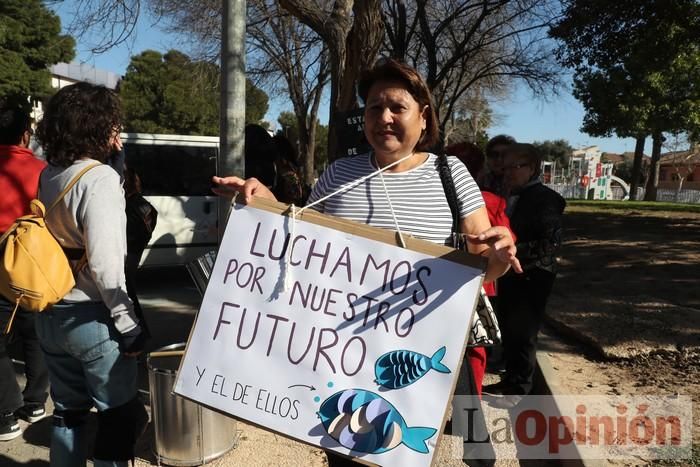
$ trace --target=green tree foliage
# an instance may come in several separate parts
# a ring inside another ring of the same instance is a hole
[[[26,96],[43,96],[50,92],[50,78],[49,65],[72,60],[75,54],[74,49],[75,43],[72,37],[60,34],[61,28],[59,17],[46,8],[41,0],[1,0],[0,5],[0,99],[24,97],[26,102]]]
[[[560,166],[564,167],[568,166],[568,162],[573,150],[569,142],[563,139],[556,140],[547,140],[540,142],[536,140],[533,144],[541,154],[544,160],[549,161],[555,161]]]
[[[563,19],[551,30],[551,35],[563,42],[556,54],[561,62],[574,70],[574,94],[583,103],[586,113],[582,129],[591,135],[604,136],[614,133],[622,137],[632,136],[642,141],[635,150],[635,183],[640,172],[644,137],[651,135],[653,139],[651,171],[646,193],[647,199],[655,199],[657,165],[664,133],[698,133],[700,122],[700,44],[697,39],[700,26],[700,3],[696,0],[621,0],[614,2],[602,0],[570,0],[565,3]]]
[[[148,50],[132,58],[125,75],[118,86],[123,103],[126,119],[126,131],[199,135],[217,135],[219,130],[219,96],[218,69],[213,65],[202,62],[193,62],[185,55],[178,51],[172,50],[164,55],[156,51]]]
[[[119,82],[119,90],[123,103],[126,119],[126,130],[134,132],[198,135],[218,135],[220,104],[219,66],[205,61],[193,61],[186,55],[176,50],[172,50],[163,55],[150,49],[132,58],[124,78]],[[246,106],[246,123],[258,123],[267,111],[268,105],[268,96],[247,79]]]
[[[269,107],[268,103],[269,99],[267,94],[262,90],[255,86],[251,80],[246,79],[246,103],[245,120],[246,124],[253,123],[257,124],[261,122],[267,112]]]

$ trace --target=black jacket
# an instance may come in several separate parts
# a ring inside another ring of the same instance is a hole
[[[157,210],[141,195],[136,193],[126,197],[126,213],[127,223],[126,227],[127,245],[127,253],[140,257],[143,251],[150,240],[157,221]]]
[[[562,196],[544,185],[538,183],[527,187],[520,193],[510,218],[511,227],[517,238],[517,256],[525,272],[534,268],[540,268],[556,274],[557,269],[556,252],[561,244],[562,216],[566,203]]]

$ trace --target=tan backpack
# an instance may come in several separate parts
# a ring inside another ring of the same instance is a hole
[[[57,197],[47,210],[39,199],[32,200],[30,204],[30,214],[18,218],[0,239],[0,294],[16,305],[4,333],[9,333],[16,312],[19,307],[30,312],[42,312],[61,300],[75,285],[74,273],[64,250],[46,226],[45,217],[52,210],[87,171],[101,164],[97,163],[89,166],[80,171]],[[86,257],[84,252],[74,272],[78,271],[85,265]]]

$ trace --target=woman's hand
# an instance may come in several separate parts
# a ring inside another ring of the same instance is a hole
[[[510,231],[508,228],[501,226],[493,226],[478,234],[468,234],[467,236],[469,241],[476,244],[485,244],[490,246],[491,254],[495,256],[497,260],[512,267],[515,272],[522,273],[522,268],[519,261],[516,256],[517,249]]]
[[[231,199],[238,193],[242,194],[246,204],[250,202],[253,196],[259,197],[276,201],[276,197],[265,185],[255,178],[243,179],[237,176],[221,177],[214,176],[212,180],[218,186],[211,190],[218,195]]]

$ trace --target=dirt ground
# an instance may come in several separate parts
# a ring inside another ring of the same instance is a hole
[[[700,349],[700,213],[684,213],[660,211],[611,210],[605,211],[576,206],[567,208],[565,216],[565,240],[561,253],[561,268],[550,302],[551,315],[559,321],[579,331],[604,356],[610,358],[626,358],[659,350],[674,351]]]
[[[549,305],[550,321],[569,342],[577,342],[585,345],[564,345],[548,353],[564,389],[571,394],[672,395],[692,395],[695,454],[693,464],[681,463],[677,465],[700,465],[700,316],[700,213],[686,213],[659,211],[625,210],[604,211],[578,206],[567,208],[565,219],[565,243],[561,251],[562,268]],[[641,458],[639,465],[647,465]]]

